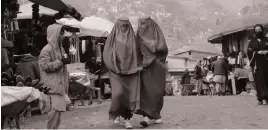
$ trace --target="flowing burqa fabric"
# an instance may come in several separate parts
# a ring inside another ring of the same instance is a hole
[[[268,50],[268,42],[266,38],[264,37],[259,39],[255,37],[249,42],[247,54],[249,59],[251,62],[251,66],[253,70],[255,83],[256,85],[257,97],[259,101],[264,100],[264,99],[268,100],[268,54],[264,55],[261,55],[256,52],[263,50]]]
[[[139,25],[137,33],[136,39],[139,49],[138,53],[138,57],[139,64],[143,66],[143,70],[141,73],[141,80],[140,103],[140,109],[136,113],[141,115],[146,116],[152,119],[161,119],[160,113],[163,106],[163,101],[165,88],[166,78],[166,68],[165,63],[168,52],[166,41],[163,33],[160,28],[155,21],[148,17],[147,18],[143,18],[139,20]]]
[[[103,54],[103,58],[104,62],[110,73],[110,81],[112,89],[112,100],[109,112],[109,119],[114,119],[121,115],[124,119],[129,119],[133,116],[132,112],[138,107],[137,104],[139,104],[138,97],[138,91],[140,83],[139,78],[139,73],[140,67],[138,67],[137,59],[137,49],[136,45],[134,32],[132,28],[131,24],[127,18],[121,18],[115,23],[114,27],[105,44]]]

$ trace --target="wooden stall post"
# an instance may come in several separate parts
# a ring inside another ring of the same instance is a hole
[[[233,95],[236,95],[236,86],[235,82],[234,73],[232,73],[231,76],[231,81],[232,85]]]

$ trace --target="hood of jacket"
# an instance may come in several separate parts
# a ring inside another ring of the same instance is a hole
[[[57,24],[53,24],[49,26],[48,25],[47,32],[47,38],[48,44],[52,45],[53,48],[57,50],[58,48],[59,50],[59,43],[58,45],[60,33],[62,28],[62,25]]]

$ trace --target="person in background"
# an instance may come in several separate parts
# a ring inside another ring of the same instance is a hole
[[[195,88],[197,91],[197,96],[200,96],[202,91],[203,78],[202,74],[201,61],[202,60],[198,60],[198,61],[194,69],[194,74],[195,84]]]
[[[61,121],[61,113],[65,111],[66,111],[66,95],[68,87],[68,75],[66,64],[70,64],[70,59],[67,57],[61,44],[63,40],[64,31],[62,29],[62,25],[57,24],[53,24],[47,27],[47,38],[48,44],[42,49],[40,54],[38,63],[39,63],[41,82],[43,82],[45,86],[49,87],[50,89],[47,95],[50,97],[51,101],[51,110],[48,115],[48,118],[47,129],[58,129],[60,125]]]
[[[255,88],[256,86],[258,104],[261,105],[263,104],[263,100],[265,100],[268,105],[268,41],[264,34],[264,27],[261,25],[257,24],[254,28],[254,36],[249,42],[247,54],[249,59],[255,83]]]
[[[182,86],[182,88],[184,84],[190,84],[191,82],[191,77],[189,73],[188,69],[186,69],[182,77],[181,78],[181,82],[180,83]],[[184,89],[180,88],[180,92],[182,95],[182,90]]]
[[[227,78],[226,80],[226,76],[228,73],[228,64],[227,64],[225,59],[223,57],[219,56],[218,55],[218,59],[214,62],[213,63],[212,68],[212,72],[213,72],[215,76],[214,76],[213,80],[216,84],[216,89],[217,93],[219,96],[223,95],[224,97],[225,91],[225,86],[226,82]]]
[[[185,84],[190,84],[191,78],[190,74],[189,73],[188,69],[186,69],[181,79],[182,79],[180,84],[182,85]]]
[[[231,95],[232,91],[231,80],[229,80],[229,74],[230,70],[228,57],[230,57],[228,55],[224,55],[223,58],[227,65],[227,72],[226,77],[225,88],[225,92],[227,95]]]
[[[137,48],[134,31],[128,18],[119,18],[116,22],[105,44],[103,54],[103,60],[105,64],[109,71],[110,77],[109,75],[112,91],[112,99],[110,108],[109,113],[109,119],[113,120],[115,124],[119,124],[118,118],[121,116],[125,119],[124,125],[126,129],[132,129],[131,119],[139,101],[137,101],[137,95],[139,92],[140,79],[139,74],[142,68],[138,64],[137,52]]]
[[[31,54],[27,54],[24,56],[22,58],[18,64],[17,63],[17,67],[15,73],[18,75],[20,75],[25,78],[25,79],[29,77],[34,80],[36,79],[40,80],[40,74],[38,62],[38,58],[36,56],[38,56],[39,55],[37,51],[39,50],[34,50],[33,48]],[[37,55],[35,56],[33,55]]]
[[[149,17],[146,17],[139,19],[139,24],[137,33],[136,37],[138,46],[139,46],[138,52],[139,58],[139,64],[144,68],[141,74],[141,82],[140,101],[141,99],[140,105],[140,109],[137,110],[136,114],[142,115],[144,118],[140,123],[143,127],[147,127],[151,124],[151,120],[154,124],[158,124],[162,123],[161,112],[164,103],[164,99],[166,79],[166,58],[168,54],[168,49],[166,41],[163,33],[161,29],[157,23],[153,19]],[[170,91],[174,94],[172,88]]]
[[[212,61],[213,63],[212,58],[213,57],[209,57],[208,60],[208,70],[211,71],[212,65]]]
[[[5,39],[1,37],[1,73],[6,72],[10,78],[13,74],[13,66],[15,65],[13,61],[11,50],[14,46],[15,45],[11,42],[6,40],[3,40]]]

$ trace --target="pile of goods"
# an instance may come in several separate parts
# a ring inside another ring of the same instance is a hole
[[[43,82],[42,84],[39,80],[33,80],[29,77],[25,79],[20,75],[17,75],[15,74],[11,76],[10,77],[7,73],[3,72],[1,76],[1,86],[16,86],[20,87],[27,86],[32,87],[37,89],[41,92],[47,93],[47,92],[51,89],[46,86],[43,86]]]

